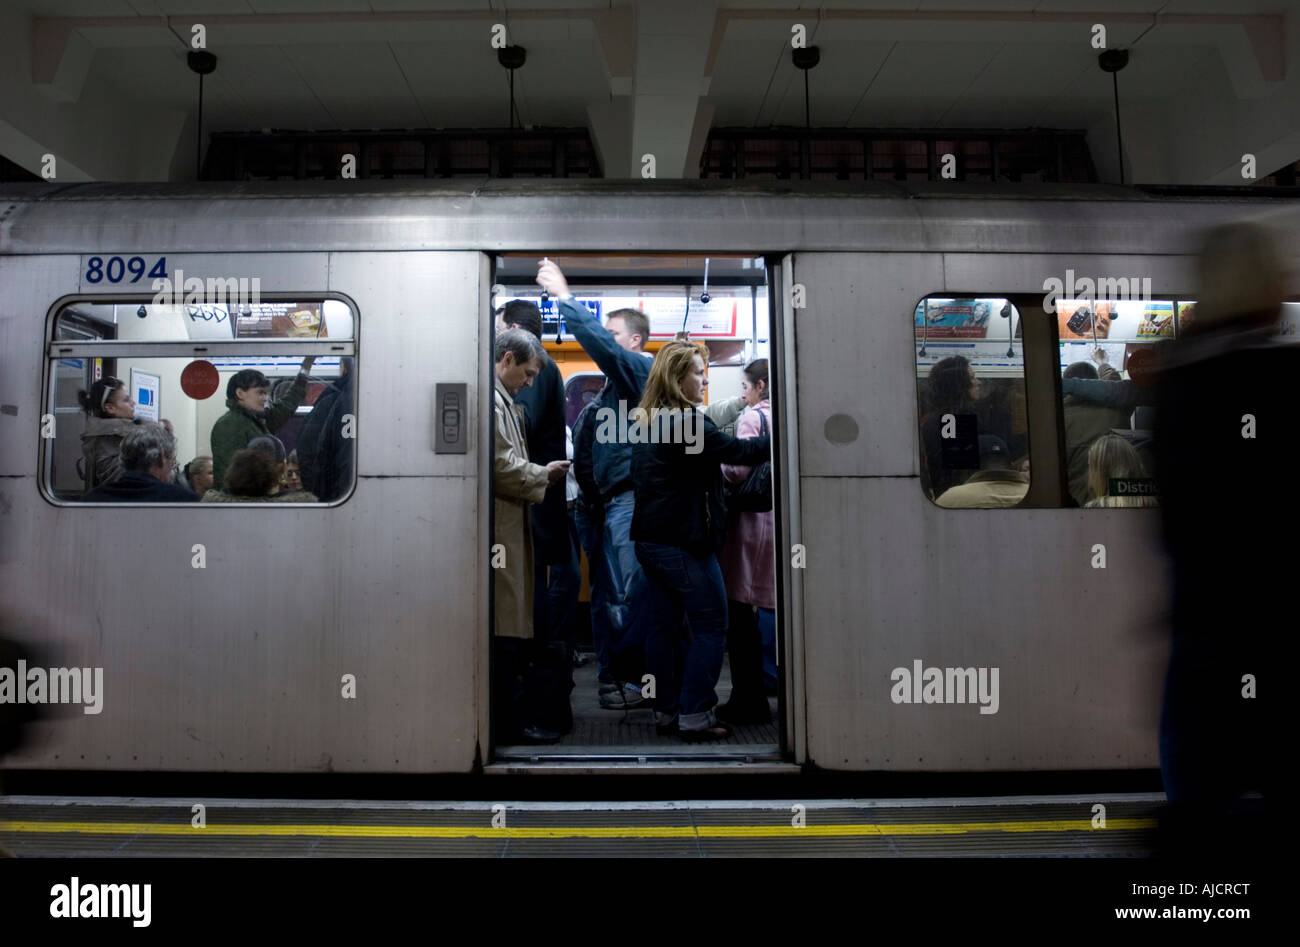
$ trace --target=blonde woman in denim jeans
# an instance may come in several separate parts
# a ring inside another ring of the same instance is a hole
[[[721,670],[728,619],[726,591],[717,557],[725,542],[725,517],[721,464],[756,464],[770,457],[770,437],[764,436],[741,441],[725,435],[698,407],[707,387],[707,349],[702,343],[676,340],[663,346],[655,358],[640,406],[647,437],[634,444],[632,464],[635,498],[631,535],[651,593],[644,598],[653,610],[646,645],[647,665],[655,680],[656,722],[661,733],[677,732],[688,741],[725,739],[730,730],[716,720],[716,687]],[[683,616],[689,625],[689,639],[683,626]]]

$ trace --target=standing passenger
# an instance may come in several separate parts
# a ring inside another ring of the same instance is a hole
[[[611,638],[609,650],[611,665],[597,668],[601,706],[620,710],[642,703],[641,688],[630,682],[638,679],[648,629],[643,625],[649,610],[639,597],[645,584],[630,533],[635,501],[631,471],[632,444],[628,436],[627,416],[640,404],[653,359],[644,349],[650,333],[648,317],[636,309],[620,309],[609,314],[605,329],[587,308],[574,300],[562,271],[552,260],[540,261],[537,282],[556,300],[566,326],[607,379],[596,400],[595,434],[592,446],[593,472],[600,494],[605,521],[601,542],[607,568],[594,570],[595,579],[611,583],[602,597],[607,604]],[[744,399],[737,397],[710,407],[707,412],[718,426],[730,425],[744,408]],[[617,675],[611,664],[617,660],[623,665]],[[616,679],[629,682],[620,689]]]
[[[298,376],[294,380],[285,397],[268,405],[270,380],[256,369],[245,369],[233,374],[227,385],[227,412],[214,424],[211,436],[214,484],[218,489],[224,485],[224,473],[234,453],[246,447],[253,438],[276,431],[293,416],[306,393],[308,373],[316,357],[304,357]]]
[[[729,655],[732,689],[728,702],[717,707],[716,714],[720,720],[731,724],[768,723],[771,719],[764,679],[763,643],[759,623],[759,609],[775,613],[775,536],[773,511],[740,511],[728,533],[721,564],[728,594],[727,650]],[[767,359],[757,359],[743,369],[742,396],[749,407],[736,424],[736,439],[751,439],[772,430],[771,390]],[[753,467],[738,465],[722,465],[724,479],[735,484],[745,483]]]
[[[1300,348],[1277,337],[1286,283],[1281,249],[1263,225],[1237,224],[1212,229],[1202,247],[1196,326],[1165,350],[1156,384],[1155,467],[1166,544],[1172,563],[1172,639],[1160,729],[1160,765],[1170,809],[1163,826],[1168,853],[1259,857],[1272,844],[1259,802],[1242,798],[1250,789],[1265,792],[1288,745],[1272,738],[1278,707],[1264,708],[1271,687],[1285,693],[1284,668],[1291,665],[1282,651],[1291,633],[1278,619],[1293,612],[1294,558],[1287,543],[1300,532],[1300,508],[1273,488],[1300,460],[1293,424],[1295,378],[1300,377]]]
[[[529,504],[541,502],[549,485],[563,481],[569,463],[560,459],[543,466],[529,462],[521,411],[512,399],[538,375],[545,353],[539,341],[525,330],[505,330],[495,341],[495,523],[494,542],[504,554],[504,566],[495,570],[494,670],[498,676],[494,687],[499,742],[555,743],[560,734],[540,727],[534,719],[539,712],[534,675],[531,670],[533,629],[532,604],[534,571]]]
[[[535,657],[548,668],[539,678],[547,681],[543,723],[563,734],[572,728],[569,695],[573,688],[571,646],[563,618],[573,610],[562,602],[571,589],[575,607],[580,577],[577,544],[571,532],[564,486],[562,482],[549,486],[542,502],[530,506],[533,533],[535,597],[533,606]],[[531,385],[521,390],[515,400],[523,412],[530,459],[540,465],[567,459],[564,384],[560,369],[549,355],[543,354],[541,369]],[[526,330],[541,342],[543,325],[541,312],[533,302],[516,299],[504,305],[498,313],[496,323],[497,334],[512,328]]]
[[[345,429],[346,421],[353,411],[354,395],[353,357],[340,357],[340,375],[318,396],[298,438],[297,457],[302,486],[317,496],[321,502],[330,502],[343,496],[352,484],[354,462],[353,439]]]
[[[718,723],[713,709],[717,702],[715,689],[721,670],[728,616],[726,590],[716,556],[726,540],[721,463],[752,465],[769,459],[770,437],[764,436],[739,441],[726,435],[697,407],[705,395],[707,348],[701,343],[675,341],[665,344],[656,356],[640,407],[646,412],[656,436],[634,445],[632,467],[636,496],[631,535],[650,590],[646,603],[655,610],[648,626],[647,662],[656,687],[656,723],[661,732],[677,731],[688,741],[726,738],[730,730]],[[682,615],[689,619],[690,641],[682,643]],[[678,680],[678,658],[684,650],[681,676]]]

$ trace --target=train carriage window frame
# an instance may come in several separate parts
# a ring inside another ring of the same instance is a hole
[[[68,382],[60,367],[78,364],[75,370],[83,371],[86,390],[99,373],[123,377],[120,359],[128,362],[128,368],[155,371],[174,362],[180,368],[197,359],[245,361],[253,357],[274,386],[286,376],[297,377],[297,363],[309,355],[318,359],[309,386],[332,383],[339,374],[315,378],[316,366],[351,357],[350,373],[360,373],[359,340],[360,307],[349,295],[335,291],[314,291],[261,293],[260,303],[267,308],[288,303],[304,304],[274,322],[276,334],[239,338],[232,327],[229,335],[216,332],[182,339],[172,326],[149,338],[121,339],[122,309],[149,314],[154,299],[137,293],[105,294],[69,294],[55,300],[47,310],[42,375],[42,424],[53,416],[56,436],[39,438],[37,484],[42,497],[53,506],[97,509],[110,508],[322,509],[340,507],[352,498],[358,481],[357,464],[361,442],[359,375],[354,381],[352,414],[356,417],[351,481],[340,496],[330,501],[301,502],[252,499],[218,503],[168,502],[94,502],[81,499],[81,486],[71,487],[72,478],[61,476],[62,486],[55,489],[55,455],[61,430],[68,429],[78,446],[62,451],[63,463],[81,457],[80,434],[86,417],[80,406],[60,402],[58,382]],[[224,406],[223,378],[210,398],[193,402],[196,414],[188,436],[196,443],[181,449],[176,462],[182,465],[198,452],[198,405],[217,399]],[[327,303],[340,303],[347,312],[330,307],[344,332],[326,337]],[[311,413],[311,402],[306,398],[286,423],[293,424]],[[95,318],[94,308],[114,306],[115,322]],[[87,326],[97,322],[107,330],[101,338],[88,338]],[[161,417],[173,419],[167,403],[162,403]],[[178,370],[163,383],[180,384]],[[60,338],[64,325],[72,329],[72,338]]]
[[[921,297],[912,308],[913,354],[916,382],[919,482],[923,493],[933,506],[946,510],[975,509],[984,510],[1015,509],[1033,506],[1033,467],[1019,472],[1020,463],[1027,463],[1033,454],[1033,432],[1029,417],[1029,391],[1023,302],[1008,294],[934,292]],[[934,365],[954,355],[966,358],[984,390],[978,400],[986,402],[997,391],[1007,387],[1008,428],[1000,444],[989,445],[1008,467],[1003,490],[992,490],[987,502],[971,502],[971,497],[950,496],[948,504],[938,502],[949,490],[975,482],[971,478],[983,472],[980,465],[980,431],[976,412],[955,413],[952,441],[932,451],[928,442],[932,440],[930,372]],[[993,493],[1004,494],[1017,487],[1023,475],[1025,492],[1011,504],[993,498]],[[936,489],[932,467],[937,463],[951,475],[941,480],[942,489]],[[989,383],[1000,383],[995,390]]]

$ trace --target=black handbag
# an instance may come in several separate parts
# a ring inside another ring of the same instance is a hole
[[[752,468],[747,478],[740,484],[729,484],[728,509],[734,512],[767,512],[773,510],[771,460],[766,460]],[[769,434],[765,415],[760,409],[760,436]]]

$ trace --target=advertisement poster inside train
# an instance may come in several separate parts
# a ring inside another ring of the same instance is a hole
[[[735,335],[738,318],[738,303],[736,298],[723,294],[712,294],[708,303],[702,303],[697,295],[687,301],[686,295],[629,297],[618,300],[621,306],[641,309],[650,320],[650,335],[655,338],[670,338],[685,329],[693,337],[731,337]],[[746,298],[746,312],[751,307]]]
[[[1136,339],[1141,340],[1170,339],[1174,337],[1174,304],[1169,301],[1148,301],[1143,303],[1132,303],[1133,306],[1141,306],[1136,332]]]
[[[1076,300],[1058,300],[1056,306],[1058,317],[1059,336],[1061,340],[1090,340],[1094,338],[1103,339],[1110,337],[1113,303],[1104,301]]]
[[[940,339],[945,338],[982,339],[986,337],[995,305],[1002,301],[975,299],[927,299],[918,305],[915,312],[916,337]]]
[[[320,303],[275,302],[240,305],[236,323],[236,335],[240,338],[317,338],[324,335]]]
[[[1178,302],[1177,307],[1177,330],[1180,335],[1182,333],[1195,322],[1195,316],[1196,302]]]

